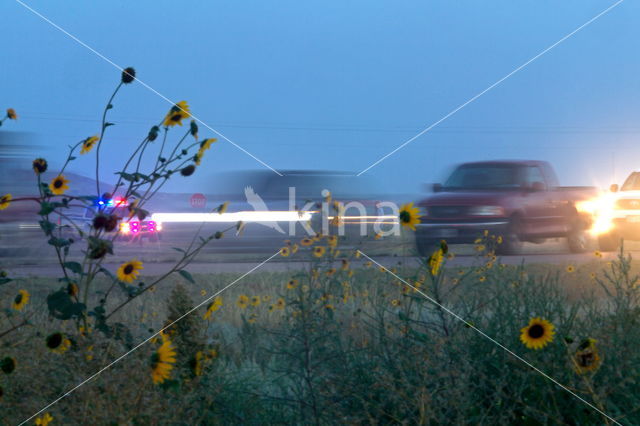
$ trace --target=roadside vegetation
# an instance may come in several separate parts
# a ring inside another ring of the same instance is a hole
[[[13,198],[9,193],[0,196],[0,210],[21,202],[38,202],[41,231],[61,269],[59,279],[14,278],[9,270],[0,272],[0,424],[131,424],[588,424],[640,424],[640,328],[640,293],[636,264],[623,252],[609,263],[596,251],[593,262],[585,266],[507,266],[495,254],[502,238],[485,232],[474,244],[475,265],[458,269],[447,265],[453,254],[442,240],[417,267],[406,262],[411,253],[404,249],[392,264],[378,264],[368,246],[345,249],[336,235],[318,235],[284,242],[277,256],[303,261],[304,267],[284,272],[254,272],[244,277],[233,274],[192,275],[185,269],[208,243],[224,244],[224,232],[242,232],[242,222],[202,237],[196,234],[187,247],[175,247],[178,257],[162,276],[147,276],[140,258],[123,259],[117,268],[107,267],[121,223],[136,216],[141,222],[147,215],[143,205],[174,175],[184,179],[194,173],[215,139],[200,139],[194,120],[177,140],[169,143],[169,132],[191,116],[186,101],[175,104],[142,140],[121,169],[111,193],[98,186],[94,195],[68,195],[72,183],[64,177],[64,167],[78,155],[95,154],[99,177],[99,151],[110,123],[106,119],[119,88],[135,80],[135,70],[127,68],[103,113],[101,131],[72,145],[66,164],[48,183],[41,178],[49,166],[45,158],[33,160],[36,197]],[[63,227],[50,220],[54,213],[63,216],[72,205],[92,206],[117,197],[123,205],[98,208],[88,231],[71,220]],[[398,219],[407,238],[420,220],[419,210],[410,203],[401,207]],[[151,156],[151,169],[143,172],[145,152]],[[378,234],[368,240],[384,245],[386,240]],[[6,119],[17,119],[16,111],[8,110]],[[342,208],[328,197],[336,213]],[[214,210],[224,214],[227,203]]]
[[[52,280],[18,280],[16,284],[30,293],[30,299],[19,310],[9,305],[13,293],[3,286],[4,322],[18,323],[23,316],[31,315],[30,325],[3,338],[2,411],[3,424],[15,424],[40,409],[209,297],[206,303],[47,411],[61,424],[302,424],[363,423],[406,424],[606,424],[612,422],[477,332],[475,327],[622,424],[638,424],[638,342],[639,291],[632,261],[624,255],[609,263],[594,253],[594,262],[583,266],[505,266],[481,245],[475,267],[447,268],[447,254],[435,247],[434,256],[419,269],[404,266],[401,258],[395,264],[377,265],[356,252],[338,253],[331,237],[318,237],[309,241],[290,243],[285,254],[308,261],[307,269],[287,272],[255,272],[216,297],[217,292],[239,277],[235,274],[194,276],[195,285],[177,276],[166,281],[147,297],[138,299],[120,312],[117,321],[130,326],[130,339],[111,339],[94,330],[76,330],[70,321],[50,320],[43,305]],[[62,349],[46,347],[53,334],[60,333],[69,341]],[[431,298],[460,317],[463,322],[427,299]]]

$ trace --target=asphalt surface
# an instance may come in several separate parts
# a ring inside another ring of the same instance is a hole
[[[257,240],[250,238],[240,241],[223,239],[212,242],[186,269],[193,274],[230,273],[245,273],[258,266],[257,271],[279,271],[298,270],[309,266],[308,257],[301,252],[286,258],[278,255],[266,261],[283,246],[282,239]],[[0,242],[0,269],[6,269],[12,277],[42,276],[59,277],[61,272],[52,247],[46,244],[41,233],[32,230],[18,238],[3,238]],[[116,242],[116,255],[103,265],[114,272],[122,262],[134,257],[144,262],[143,276],[157,276],[170,270],[181,255],[171,247],[185,247],[191,239],[166,236],[160,241]],[[594,249],[582,254],[570,254],[564,241],[553,241],[540,244],[526,244],[522,255],[500,257],[500,262],[507,264],[567,264],[577,265],[594,261]],[[401,262],[409,266],[418,264],[419,259],[410,253],[415,253],[410,239],[393,239],[385,241],[374,241],[370,239],[355,245],[340,247],[343,254],[353,253],[357,247],[377,262],[390,268]],[[449,266],[470,266],[479,262],[471,246],[452,246],[451,250],[456,257],[448,262]],[[352,259],[351,263],[354,268],[363,267],[366,259]],[[640,247],[631,247],[630,252],[634,258],[640,256]],[[603,259],[614,259],[618,253],[603,253]],[[78,250],[75,259],[82,255]]]

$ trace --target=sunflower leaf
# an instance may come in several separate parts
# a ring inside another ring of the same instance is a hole
[[[46,235],[50,235],[56,227],[56,224],[47,220],[40,220],[39,223],[41,228],[45,233]]]
[[[50,315],[58,319],[66,320],[73,318],[79,318],[86,309],[86,305],[79,303],[73,301],[68,293],[65,289],[61,289],[47,296],[47,303]]]
[[[184,270],[179,270],[178,273],[184,278],[188,281],[193,284],[195,284],[195,281],[191,274],[188,271]]]
[[[115,125],[115,123],[107,122],[105,122],[103,128],[106,129],[107,127]]]
[[[77,274],[82,274],[82,265],[78,262],[70,261],[72,262],[66,262],[62,265],[67,269],[68,269]]]

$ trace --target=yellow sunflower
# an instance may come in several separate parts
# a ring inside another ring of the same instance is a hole
[[[275,308],[281,310],[283,310],[285,306],[285,300],[282,298],[278,298],[277,302],[276,300]]]
[[[413,207],[413,202],[409,203],[401,206],[399,214],[399,220],[402,226],[406,226],[415,231],[416,230],[415,225],[420,223],[419,207]]]
[[[348,260],[344,259],[342,259],[341,262],[341,269],[344,270],[348,270],[350,265]]]
[[[202,319],[210,319],[212,313],[218,311],[223,304],[221,296],[216,296],[212,302],[208,305],[207,310],[204,315]]]
[[[165,118],[163,122],[163,126],[170,127],[177,125],[175,124],[182,126],[182,120],[191,117],[189,107],[186,101],[180,101],[170,109]]]
[[[138,277],[139,271],[143,269],[142,262],[135,259],[130,261],[122,264],[118,269],[116,274],[118,279],[123,282],[130,283]]]
[[[299,248],[300,247],[296,244],[293,244],[291,247],[291,253],[293,254],[297,253],[297,252]]]
[[[251,299],[251,303],[250,301],[251,306],[256,307],[260,305],[261,304],[261,300],[260,296],[253,296]]]
[[[587,338],[579,345],[573,357],[573,359],[575,370],[578,374],[583,374],[597,370],[601,363],[601,359],[598,353],[598,350],[596,346],[596,340],[591,338]]]
[[[290,290],[296,288],[298,284],[298,280],[294,279],[290,279],[292,280],[288,281],[286,288]]]
[[[310,238],[303,238],[300,242],[301,245],[304,246],[310,246],[313,242],[314,241]]]
[[[237,302],[236,302],[239,308],[243,309],[247,308],[249,301],[249,300],[248,296],[244,295],[240,295],[238,298]]]
[[[327,237],[327,242],[328,246],[333,248],[337,246],[338,241],[338,237],[335,235],[331,235]]]
[[[46,413],[41,417],[36,418],[35,423],[36,426],[47,426],[49,423],[53,421],[53,417],[48,413]]]
[[[6,117],[9,119],[13,120],[17,120],[17,116],[18,117],[14,109],[12,108],[8,108],[6,112]]]
[[[162,339],[164,340],[161,346],[153,354],[151,360],[152,379],[155,385],[163,382],[170,377],[171,371],[173,369],[176,362],[176,352],[170,340],[166,339]]]
[[[547,320],[542,318],[536,317],[537,318],[532,318],[527,326],[521,329],[521,333],[520,340],[527,348],[537,350],[544,347],[553,340],[555,332],[553,324]]]
[[[228,201],[227,201],[217,207],[216,209],[219,214],[224,214],[227,210],[229,203]]]
[[[20,311],[25,307],[29,300],[30,296],[29,292],[23,289],[21,289],[14,299],[12,306],[13,309]]]
[[[4,196],[0,197],[0,210],[3,210],[7,208],[10,204],[12,199],[12,195],[10,194],[5,194]]]
[[[566,267],[566,271],[569,273],[573,273],[575,271],[575,267],[573,265],[569,265]]]
[[[69,189],[69,186],[67,185],[69,182],[63,175],[59,175],[50,182],[49,187],[50,191],[55,195],[62,195],[65,191]]]
[[[82,143],[82,148],[80,152],[80,154],[85,154],[91,151],[91,150],[95,144],[99,139],[99,135],[95,135],[85,139]]]
[[[443,251],[442,249],[438,249],[430,256],[428,260],[430,271],[433,276],[436,276],[438,273],[442,264],[444,256],[443,255]]]
[[[282,247],[280,250],[280,252],[281,256],[286,257],[288,257],[290,255],[291,251],[289,247]]]
[[[313,250],[313,255],[318,258],[319,258],[323,257],[326,251],[326,248],[322,246],[315,246]]]
[[[215,138],[210,138],[203,140],[200,144],[200,150],[205,151],[209,149],[213,143],[217,141],[217,139]]]
[[[49,350],[56,353],[61,354],[67,351],[71,346],[71,342],[63,333],[57,332],[50,335],[46,337],[46,345]]]

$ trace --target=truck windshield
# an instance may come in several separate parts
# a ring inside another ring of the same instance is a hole
[[[627,191],[640,190],[640,173],[636,172],[634,172],[627,178],[623,185],[621,189],[623,191]]]
[[[447,180],[444,185],[445,189],[453,190],[476,189],[511,189],[521,187],[518,172],[518,167],[511,165],[489,164],[472,164],[458,167]]]

